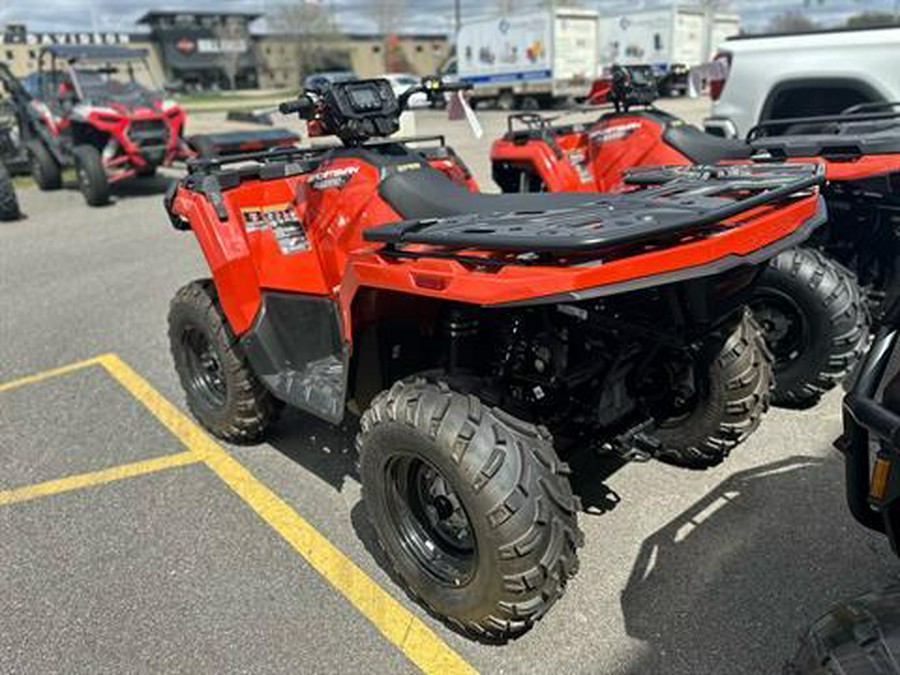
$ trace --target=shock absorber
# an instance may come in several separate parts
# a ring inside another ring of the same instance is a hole
[[[473,368],[476,362],[477,344],[477,339],[480,327],[480,322],[477,313],[471,308],[459,305],[454,305],[446,312],[443,322],[443,327],[447,345],[447,369],[449,374],[456,374],[463,370]]]

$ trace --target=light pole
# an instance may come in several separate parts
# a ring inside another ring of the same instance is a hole
[[[714,47],[712,43],[712,37],[716,11],[721,3],[720,0],[702,0],[701,4],[703,11],[703,20],[702,57],[704,62],[709,61],[712,57],[712,51]]]

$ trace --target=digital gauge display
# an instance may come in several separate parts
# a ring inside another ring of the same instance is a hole
[[[381,109],[381,100],[377,89],[372,86],[360,86],[356,87],[348,87],[347,94],[354,109],[358,111],[373,111]]]

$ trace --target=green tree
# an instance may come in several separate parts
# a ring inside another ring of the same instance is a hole
[[[896,25],[900,24],[898,17],[893,14],[886,12],[863,12],[847,18],[846,26],[850,28],[862,28],[884,26]]]
[[[803,12],[793,11],[787,11],[772,18],[768,25],[768,31],[774,33],[784,33],[807,32],[819,29],[821,27],[817,23]]]
[[[342,55],[336,54],[335,45],[343,36],[334,17],[327,7],[302,0],[298,0],[293,4],[281,5],[269,18],[271,23],[279,32],[292,36],[295,49],[294,57],[301,73],[301,77],[324,70],[333,68],[335,63],[342,60]]]

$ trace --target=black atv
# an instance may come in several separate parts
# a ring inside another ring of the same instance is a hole
[[[900,450],[900,288],[895,288],[887,304],[881,325],[865,359],[856,372],[849,392],[844,400],[844,433],[835,444],[845,455],[847,499],[851,513],[864,526],[887,535],[894,552],[900,555]]]

